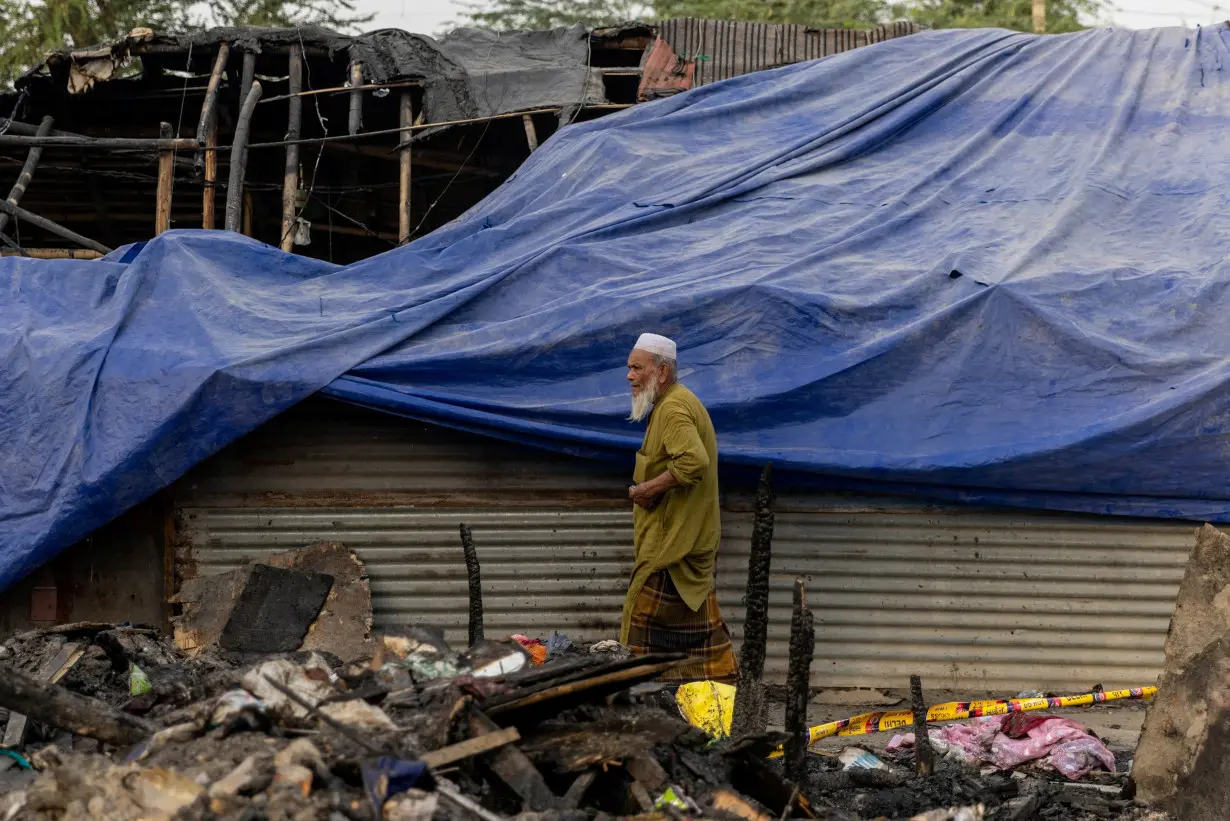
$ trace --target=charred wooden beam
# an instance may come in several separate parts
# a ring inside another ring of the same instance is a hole
[[[767,727],[767,718],[763,678],[767,641],[769,583],[774,515],[772,508],[771,464],[766,464],[762,470],[755,502],[755,512],[745,598],[745,618],[735,703],[732,719],[732,737],[762,733]]]
[[[98,138],[83,136],[26,136],[7,134],[0,134],[0,147],[57,147],[128,151],[171,150],[194,151],[197,147],[195,140],[188,138],[167,139],[137,138]]]
[[[17,180],[11,189],[7,199],[10,204],[15,205],[19,204],[32,179],[41,157],[43,149],[41,146],[34,146],[29,149],[27,157]],[[51,133],[54,122],[52,116],[44,116],[33,136],[40,137],[46,137]],[[6,214],[0,214],[0,233],[6,228],[11,215]]]
[[[362,62],[356,61],[350,65],[350,83],[352,90],[349,103],[348,133],[352,136],[358,134],[362,127],[362,114],[363,98],[362,87],[364,82]]]
[[[262,86],[254,80],[243,103],[236,125],[234,139],[231,147],[230,172],[228,183],[225,222],[226,230],[239,232],[241,227],[243,204],[243,190],[247,157],[247,145],[253,112],[262,92]]]
[[[814,627],[812,614],[806,604],[803,578],[796,578],[794,583],[793,604],[787,679],[787,695],[785,711],[785,728],[788,738],[785,744],[784,769],[787,778],[799,784],[806,783],[806,753],[810,740],[807,716],[807,706],[810,694],[810,668],[814,654]]]
[[[202,203],[202,227],[208,230],[216,228],[216,209],[215,194],[218,172],[216,123],[206,134],[203,198]]]
[[[255,71],[256,55],[255,51],[243,50],[241,81],[239,89],[239,99],[241,103],[247,100],[247,97],[255,81]]]
[[[160,234],[169,230],[171,219],[171,209],[174,178],[174,153],[168,150],[163,150],[159,157],[159,168],[156,192],[156,215],[155,234]],[[174,135],[171,123],[163,122],[160,125],[160,136],[164,139],[169,139]]]
[[[25,221],[37,227],[80,245],[104,254],[110,253],[112,249],[97,242],[74,232],[56,223],[32,213],[18,206],[13,205],[7,201],[0,201],[0,212]]]
[[[43,683],[32,677],[9,666],[0,665],[0,706],[66,731],[117,746],[125,746],[138,743],[157,729],[149,722],[121,711],[99,700],[71,692],[57,685]]]
[[[460,533],[465,561],[469,586],[469,629],[468,633],[469,645],[473,646],[484,640],[483,613],[480,567],[473,541],[471,530],[464,524],[460,524]]]
[[[928,712],[922,689],[920,675],[912,675],[910,679],[911,699],[911,707],[913,715],[915,734],[915,771],[917,776],[930,776],[934,770],[934,753],[929,737],[927,725],[927,716]]]
[[[218,52],[212,69],[196,130],[196,139],[199,149],[205,149],[210,132],[216,128],[217,102],[222,79],[229,59],[230,49],[228,43],[222,41],[219,45]],[[202,169],[205,162],[206,152],[200,150],[197,154],[197,163]]]
[[[297,220],[297,193],[299,185],[299,145],[287,144],[286,151],[282,200],[282,227],[280,247],[284,251],[292,251]],[[289,59],[289,88],[291,95],[289,101],[288,128],[286,134],[286,140],[296,140],[300,137],[302,121],[302,98],[298,95],[302,88],[303,61],[298,47],[293,47]]]
[[[399,153],[399,225],[398,242],[403,245],[409,241],[412,229],[412,146],[406,143]],[[411,91],[403,91],[400,96],[399,123],[402,128],[413,126],[413,107]]]
[[[83,136],[65,131],[53,129],[46,134],[40,134],[42,124],[34,125],[0,117],[0,134],[8,134],[24,136]]]

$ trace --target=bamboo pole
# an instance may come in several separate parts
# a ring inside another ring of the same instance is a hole
[[[225,219],[225,230],[239,232],[241,226],[243,191],[247,157],[247,144],[253,112],[262,92],[261,84],[254,80],[243,104],[237,121],[231,152]]]
[[[17,180],[10,191],[7,200],[11,205],[18,205],[29,185],[40,160],[43,148],[35,146],[30,148],[25,162]],[[43,137],[48,136],[51,131],[54,121],[51,116],[44,116],[33,136]],[[5,229],[10,218],[8,213],[0,214],[0,233]]]
[[[41,127],[41,123],[37,126],[30,124],[21,122],[6,118],[0,118],[0,134],[6,134],[26,136],[46,136],[39,133]],[[53,129],[47,133],[51,136],[82,136],[69,132]]]
[[[216,117],[216,106],[221,82],[229,57],[229,43],[221,42],[218,51],[211,73],[201,111],[196,132],[196,140],[199,148],[205,148],[210,131],[215,129]],[[205,158],[202,152],[198,152],[197,159],[199,165],[203,165]]]
[[[174,152],[165,149],[160,153],[158,167],[158,177],[156,193],[156,213],[155,234],[160,234],[167,231],[170,227],[172,196],[174,176]],[[174,133],[170,123],[162,122],[160,126],[160,135],[162,139],[170,139]]]
[[[168,140],[144,138],[96,138],[84,136],[27,136],[4,134],[0,136],[0,147],[57,147],[120,150],[151,150],[160,151],[168,149],[172,150],[193,151],[198,148],[195,140],[190,138],[181,138]]]
[[[282,215],[281,250],[289,252],[293,248],[296,223],[297,192],[299,183],[299,145],[291,144],[286,147],[286,153],[282,202]],[[302,61],[300,47],[294,46],[289,57],[289,87],[290,91],[287,140],[296,140],[300,137],[302,118],[302,99],[298,94],[302,88]]]
[[[363,80],[363,67],[361,62],[355,61],[350,65],[350,77],[351,89],[348,128],[348,133],[352,136],[358,134],[362,127],[362,110],[363,96],[362,92]]]
[[[539,144],[535,126],[531,115],[523,113],[522,118],[530,153],[533,153],[537,148]]]
[[[111,249],[95,241],[74,232],[58,224],[10,203],[6,200],[0,202],[0,212],[6,213],[11,216],[25,221],[35,226],[82,246],[105,254],[110,253]]]
[[[353,89],[348,85],[337,87],[307,90],[292,94],[287,94],[263,98],[259,103],[264,104],[276,102],[294,97],[305,97],[329,94],[351,93]],[[422,83],[418,81],[407,81],[401,82],[366,85],[362,87],[364,92],[372,92],[389,89],[413,87],[421,87]]]
[[[4,249],[0,250],[0,256],[6,257],[15,256],[37,259],[64,259],[91,260],[100,258],[102,254],[94,250],[76,249],[40,248],[25,248],[21,250]]]
[[[398,242],[403,245],[409,241],[412,229],[412,149],[411,144],[407,144],[400,150],[399,161],[399,227]],[[400,126],[407,127],[413,125],[413,107],[411,91],[402,91],[400,102]]]
[[[215,191],[218,169],[216,123],[213,123],[207,133],[206,138],[204,180],[202,211],[202,228],[212,231],[216,226],[216,214]]]

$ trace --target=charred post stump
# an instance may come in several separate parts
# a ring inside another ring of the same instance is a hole
[[[469,589],[469,629],[468,633],[469,645],[473,646],[484,640],[482,593],[481,587],[480,566],[474,545],[470,528],[464,524],[460,524],[460,534],[465,560]]]
[[[771,464],[765,464],[761,474],[755,504],[755,513],[748,569],[748,578],[745,599],[745,619],[735,702],[732,719],[731,736],[736,737],[763,733],[767,726],[767,719],[763,678],[767,639],[769,583],[774,515],[772,511]]]
[[[784,768],[786,777],[797,784],[806,783],[806,752],[810,741],[807,717],[807,706],[810,694],[810,668],[814,654],[814,627],[812,614],[806,604],[803,578],[796,578],[794,585],[785,717],[785,730],[789,737],[785,744]]]
[[[912,675],[910,679],[911,703],[915,733],[915,771],[917,776],[930,776],[934,770],[934,753],[929,737],[927,725],[928,710],[924,699],[920,676]]]

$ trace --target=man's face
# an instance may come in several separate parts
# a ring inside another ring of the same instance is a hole
[[[633,396],[637,396],[658,378],[658,369],[655,367],[651,353],[638,349],[634,349],[629,356],[627,362],[628,371],[627,378],[630,384]]]

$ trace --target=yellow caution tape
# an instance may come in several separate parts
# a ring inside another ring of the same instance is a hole
[[[1029,698],[942,703],[928,708],[927,722],[957,721],[973,718],[1047,709],[1057,709],[1086,706],[1120,700],[1149,700],[1158,692],[1156,686],[1045,698]],[[734,686],[710,681],[700,681],[682,685],[676,693],[676,700],[684,719],[716,738],[729,737],[736,691]],[[809,729],[809,744],[833,736],[855,736],[896,730],[914,725],[912,710],[900,710],[889,712],[873,712],[815,726]]]
[[[950,721],[1047,709],[1056,709],[1085,706],[1119,700],[1151,699],[1157,692],[1156,686],[1144,687],[1048,698],[1031,698],[944,703],[930,707],[927,714],[927,722]],[[913,725],[913,713],[908,710],[869,713],[809,728],[810,743],[833,736],[854,736],[895,730]]]

